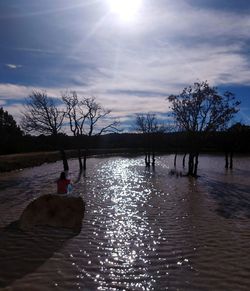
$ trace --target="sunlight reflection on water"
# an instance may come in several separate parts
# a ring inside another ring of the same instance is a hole
[[[98,179],[98,183],[102,184],[102,202],[108,203],[108,207],[101,207],[105,214],[105,219],[100,222],[105,230],[104,235],[106,242],[106,247],[110,252],[109,257],[99,263],[102,265],[102,271],[109,277],[113,284],[120,285],[127,288],[135,286],[138,288],[145,286],[151,287],[154,280],[147,273],[147,252],[150,246],[145,244],[145,238],[151,235],[150,225],[147,218],[141,215],[144,206],[151,192],[145,186],[145,181],[144,176],[139,173],[136,168],[143,166],[141,160],[116,159],[109,162],[102,166],[97,172],[96,179]],[[104,278],[101,283],[99,276],[102,288],[109,288],[110,283]],[[133,266],[137,264],[141,268],[141,272],[135,274]],[[124,283],[120,282],[123,277]]]
[[[177,290],[209,289],[212,285],[214,290],[246,290],[250,283],[249,255],[246,251],[250,243],[249,228],[250,222],[249,171],[248,167],[250,159],[242,158],[233,172],[225,172],[223,166],[223,157],[201,157],[200,170],[201,177],[197,180],[169,175],[173,162],[173,156],[162,156],[157,159],[156,169],[145,169],[143,157],[128,158],[124,157],[100,158],[92,158],[88,160],[88,170],[77,185],[74,185],[74,191],[83,197],[86,202],[86,211],[81,234],[64,242],[63,247],[54,250],[54,254],[50,257],[35,271],[16,281],[13,286],[23,288],[27,282],[47,290],[55,286],[60,290],[88,289],[93,290]],[[47,191],[53,192],[55,188],[55,181],[60,171],[60,163],[55,163],[16,173],[4,174],[0,176],[1,185],[5,185],[0,192],[1,205],[0,210],[3,216],[2,227],[16,219],[30,200],[46,192],[43,184],[48,184]],[[73,159],[70,163],[70,176],[73,181],[77,178],[77,161]],[[177,171],[184,171],[181,167]]]

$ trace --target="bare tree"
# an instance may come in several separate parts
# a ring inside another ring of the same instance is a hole
[[[188,133],[190,149],[189,150],[189,166],[188,175],[197,176],[198,160],[199,153],[202,143],[201,137],[206,137],[210,132],[225,129],[229,122],[238,111],[238,106],[240,102],[235,100],[235,96],[230,91],[220,95],[215,87],[210,87],[207,81],[204,82],[196,82],[193,87],[190,86],[183,89],[182,93],[178,95],[172,95],[167,98],[171,104],[172,114],[180,130]]]
[[[117,132],[118,130],[119,122],[115,120],[110,121],[109,114],[110,116],[111,110],[105,110],[101,104],[97,102],[95,97],[89,97],[91,98],[86,98],[83,100],[83,104],[87,109],[88,113],[87,122],[88,126],[87,130],[87,134],[88,136],[97,135],[101,135],[102,133],[109,132]],[[101,121],[102,122],[104,123],[100,126]]]
[[[77,137],[86,135],[88,137],[95,135],[100,135],[106,132],[113,132],[118,131],[117,127],[119,124],[119,122],[115,120],[110,121],[110,117],[109,116],[111,112],[110,110],[105,110],[101,104],[97,102],[95,97],[85,97],[80,99],[75,91],[70,92],[72,93],[65,93],[62,98],[63,102],[65,103],[66,109],[66,114],[69,121],[71,132],[72,130],[73,135]],[[84,159],[83,166],[81,159],[81,151],[82,150],[78,149],[78,153],[79,163],[80,170],[86,169],[86,161],[88,148],[88,144],[85,144]]]
[[[85,122],[88,117],[88,111],[83,101],[80,101],[77,95],[77,92],[73,91],[69,93],[67,91],[62,97],[62,99],[66,107],[66,115],[69,120],[70,129],[74,136],[80,136],[85,134],[84,129]]]
[[[135,124],[135,128],[136,130],[144,135],[146,148],[145,149],[145,162],[146,166],[150,166],[150,162],[151,156],[152,154],[152,164],[154,167],[155,163],[155,158],[154,139],[154,135],[158,133],[162,133],[166,131],[166,127],[163,125],[159,124],[155,114],[151,113],[147,113],[145,114],[137,114],[136,117]]]
[[[165,130],[165,129],[164,125],[160,124],[156,117],[156,114],[152,113],[148,113],[144,114],[137,114],[136,119],[136,130],[143,133],[151,133],[164,132]]]
[[[64,112],[59,110],[54,99],[50,97],[48,97],[46,93],[42,92],[35,91],[26,99],[26,103],[24,107],[23,115],[21,121],[21,126],[24,131],[45,134],[53,135],[57,135],[61,130],[65,114]]]
[[[78,137],[84,135],[84,128],[85,122],[88,116],[88,112],[84,105],[82,101],[80,101],[77,95],[77,92],[73,91],[71,92],[67,92],[62,95],[62,99],[64,103],[66,108],[65,112],[69,122],[70,129],[73,134],[73,136]],[[81,148],[79,146],[78,148],[78,157],[79,165],[80,173],[83,169]]]
[[[65,115],[65,113],[59,109],[56,105],[55,99],[47,96],[46,92],[33,91],[33,93],[26,99],[26,103],[24,106],[24,110],[22,113],[21,125],[22,129],[26,132],[40,133],[41,134],[57,136],[60,131],[61,131]],[[69,170],[68,169],[68,165],[65,153],[63,149],[60,149],[61,154],[65,171]]]
[[[111,110],[105,110],[101,104],[97,102],[95,97],[84,97],[81,101],[74,90],[69,94],[67,93],[62,96],[62,100],[63,100],[66,106],[66,114],[69,120],[70,128],[74,136],[78,136],[85,135],[89,136],[96,135],[100,135],[106,132],[114,132],[118,131],[119,122],[115,120],[110,121],[110,116]],[[100,125],[101,121],[104,124]]]

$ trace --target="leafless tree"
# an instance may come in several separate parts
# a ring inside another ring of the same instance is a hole
[[[54,98],[48,97],[46,92],[33,91],[33,92],[26,100],[22,114],[21,125],[22,129],[26,132],[40,133],[41,134],[57,136],[61,131],[65,115],[63,111],[59,109]],[[65,172],[68,170],[68,165],[65,153],[62,147],[60,150],[62,158]]]
[[[110,110],[105,110],[101,104],[97,102],[95,97],[85,97],[80,99],[75,91],[69,93],[65,93],[62,97],[62,99],[66,107],[66,115],[69,121],[70,129],[74,136],[85,136],[90,137],[94,135],[100,135],[106,132],[114,132],[118,130],[117,126],[119,125],[119,122],[115,120],[110,121],[109,116],[111,112]],[[81,154],[81,150],[78,148],[78,152],[79,164],[80,170],[86,169],[86,160],[88,148],[88,144],[85,144],[84,158],[82,166]]]
[[[111,110],[105,110],[101,104],[97,102],[95,97],[85,97],[81,100],[77,95],[77,94],[74,90],[70,93],[66,93],[61,97],[66,106],[66,114],[69,120],[70,128],[74,136],[78,136],[85,135],[89,136],[96,135],[100,135],[106,132],[114,132],[118,131],[119,122],[115,120],[110,121],[110,116]]]
[[[88,97],[90,98],[86,98],[83,100],[83,104],[87,109],[88,113],[87,120],[87,134],[88,136],[97,135],[101,135],[102,133],[111,132],[116,132],[120,130],[118,130],[119,122],[116,120],[112,120],[111,122],[109,116],[111,112],[111,110],[105,110],[101,104],[97,102],[95,97]],[[102,122],[104,123],[100,126],[101,121]]]
[[[188,175],[197,176],[198,162],[198,157],[202,142],[201,137],[206,137],[210,132],[225,129],[232,118],[238,111],[239,102],[235,100],[235,96],[230,91],[220,95],[215,87],[210,87],[207,81],[204,82],[196,82],[193,87],[191,86],[184,88],[181,94],[177,95],[172,95],[168,97],[168,101],[170,102],[173,116],[180,130],[188,133],[190,147],[189,152],[189,166]]]
[[[148,113],[144,114],[136,114],[135,127],[136,130],[144,135],[146,148],[145,153],[145,162],[146,166],[150,166],[150,160],[152,154],[152,163],[153,167],[155,164],[155,160],[154,139],[154,135],[158,133],[162,133],[166,131],[166,127],[164,125],[160,124],[156,117],[157,116],[153,113]]]
[[[61,130],[65,114],[63,111],[59,110],[56,104],[55,99],[48,97],[46,93],[42,92],[35,91],[26,99],[26,103],[24,106],[24,110],[22,114],[21,125],[24,131],[45,134],[53,135],[57,135]]]
[[[73,92],[67,92],[62,95],[62,99],[65,105],[65,109],[66,117],[68,118],[69,122],[70,129],[73,134],[73,136],[78,137],[83,135],[84,133],[84,128],[85,122],[88,116],[88,113],[82,101],[80,101],[75,91],[71,91]],[[79,146],[78,149],[78,156],[80,172],[81,172],[83,168],[81,148]]]
[[[69,121],[70,129],[74,136],[80,136],[85,134],[84,129],[85,122],[88,117],[88,113],[87,109],[84,105],[83,101],[80,101],[75,91],[72,91],[72,92],[63,94],[62,99],[66,107],[66,115]]]

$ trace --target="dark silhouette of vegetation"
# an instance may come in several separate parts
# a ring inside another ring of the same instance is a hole
[[[105,109],[92,97],[79,98],[76,92],[64,93],[62,100],[48,97],[46,93],[35,92],[27,99],[21,124],[26,132],[25,136],[12,116],[2,108],[0,108],[0,154],[51,151],[61,150],[61,156],[64,162],[64,170],[68,169],[67,161],[64,150],[72,150],[66,153],[71,157],[79,157],[80,172],[86,168],[86,156],[98,153],[132,153],[145,154],[145,164],[155,166],[155,153],[175,153],[174,165],[177,163],[177,154],[183,154],[182,164],[185,168],[185,158],[188,157],[188,175],[197,176],[198,166],[198,157],[201,152],[219,152],[225,154],[225,168],[233,168],[233,156],[239,153],[249,153],[250,147],[250,126],[239,123],[229,127],[229,123],[237,112],[239,103],[231,92],[226,92],[222,95],[218,94],[217,89],[209,86],[207,82],[201,82],[184,89],[180,95],[173,95],[168,97],[176,126],[174,131],[160,124],[154,113],[137,114],[134,128],[138,133],[119,133],[117,127],[119,123],[110,119],[110,111]],[[0,160],[0,171],[9,170],[15,168],[13,163],[6,166],[4,160]],[[48,158],[36,157],[39,164],[44,160],[51,161],[59,158],[57,154]],[[68,127],[73,136],[69,136],[61,131]],[[22,168],[22,161],[16,165]],[[29,133],[36,133],[32,137]],[[77,155],[74,149],[78,149]],[[27,167],[31,163],[25,163]]]
[[[148,167],[151,163],[153,167],[154,165],[155,167],[155,142],[156,136],[158,133],[162,133],[165,131],[165,127],[162,125],[160,125],[157,119],[155,114],[151,113],[147,113],[145,114],[137,114],[135,122],[135,127],[136,131],[142,133],[144,138],[145,164]]]
[[[73,134],[74,137],[78,137],[84,135],[84,124],[87,118],[88,113],[87,113],[82,101],[79,101],[77,94],[74,90],[73,92],[69,93],[65,93],[62,97],[62,99],[66,107],[66,117],[68,118],[69,122],[70,129]],[[82,159],[81,147],[79,145],[78,150],[78,152],[79,168],[81,172],[83,168]],[[86,165],[85,163],[85,167],[86,169]]]
[[[15,148],[16,143],[19,141],[22,136],[23,133],[11,114],[10,114],[1,107],[0,110],[0,154],[5,152],[7,153],[11,152],[16,149]]]
[[[59,109],[54,98],[48,97],[46,93],[42,92],[35,91],[26,99],[26,103],[24,106],[23,116],[21,121],[21,125],[25,132],[32,132],[37,133],[48,134],[53,136],[57,136],[61,131],[65,115],[65,112]],[[63,162],[64,170],[67,171],[69,170],[67,159],[63,148],[59,144],[61,155]]]
[[[235,96],[230,92],[226,92],[220,96],[216,88],[212,87],[206,82],[197,82],[192,86],[183,89],[183,91],[178,95],[172,95],[168,97],[168,100],[171,104],[172,113],[176,123],[180,131],[184,131],[187,133],[188,141],[188,146],[187,151],[189,154],[188,175],[196,177],[198,169],[198,160],[199,154],[208,136],[212,132],[223,130],[226,128],[233,117],[238,111],[238,106],[240,102],[235,100]]]
[[[5,112],[1,106],[0,111],[0,132],[1,136],[9,135],[20,136],[23,134],[20,128],[17,124],[12,115],[10,114],[6,111]]]
[[[95,97],[91,97],[89,98],[85,98],[83,102],[86,107],[88,111],[87,121],[88,129],[87,134],[89,137],[95,135],[101,135],[102,133],[113,132],[117,132],[118,130],[119,122],[115,120],[111,122],[107,121],[107,117],[110,115],[111,111],[112,110],[108,110],[104,109],[102,105],[96,101]],[[98,124],[102,121],[104,126],[99,127],[101,126]],[[106,124],[105,123],[106,120]]]
[[[239,142],[239,138],[242,134],[247,133],[245,134],[250,133],[250,126],[247,126],[238,122],[233,125],[227,130],[227,134],[225,137],[224,141],[225,159],[225,168],[228,169],[228,168],[232,169],[233,167],[233,160],[234,152],[237,151],[238,144]]]
[[[89,138],[94,135],[101,135],[102,133],[118,131],[117,127],[120,123],[117,121],[107,121],[107,117],[110,115],[111,111],[109,110],[105,110],[101,104],[96,101],[95,97],[85,97],[80,99],[75,91],[69,93],[65,93],[62,97],[62,99],[66,107],[65,113],[69,121],[70,129],[74,136],[75,137],[84,136],[88,137],[85,140],[84,149],[83,164],[82,161],[82,146],[78,148],[78,156],[80,172],[82,169],[86,170],[86,163],[88,148]],[[102,126],[99,125],[102,124]]]
[[[63,124],[64,116],[65,118],[65,113],[57,107],[56,102],[53,98],[46,96],[48,95],[44,92],[35,91],[26,99],[26,103],[24,107],[23,116],[21,122],[21,126],[25,132],[32,133],[30,132],[37,133],[53,135],[57,135],[61,130]]]
[[[83,103],[87,110],[88,111],[87,122],[88,127],[87,136],[90,137],[94,135],[100,135],[103,133],[110,132],[114,132],[118,131],[117,125],[118,126],[119,125],[119,121],[113,121],[110,123],[107,119],[111,112],[110,110],[105,110],[102,106],[101,104],[96,101],[95,97],[91,97],[89,98],[84,98]],[[86,161],[88,149],[88,144],[86,144],[84,155],[84,170],[86,170]],[[100,123],[103,122],[104,126],[100,127],[99,123]],[[105,121],[109,123],[105,124]]]
[[[13,156],[13,166],[5,162],[5,160],[0,158],[0,171],[22,168],[25,166],[33,166],[41,164],[42,160],[45,162],[55,161],[57,159],[47,159],[46,154],[42,156],[41,152],[50,152],[52,153],[58,151],[58,144],[67,151],[66,153],[68,157],[78,158],[75,149],[85,144],[87,138],[89,148],[88,155],[98,154],[127,153],[144,155],[145,151],[145,135],[137,133],[112,133],[102,135],[89,137],[85,136],[80,136],[76,138],[65,134],[59,134],[56,136],[48,136],[42,135],[36,136],[26,135],[18,137],[11,137],[13,142],[3,146],[0,139],[0,145],[2,145],[0,152],[3,154],[20,153],[39,152],[38,161],[27,161],[16,163],[17,159]],[[176,148],[178,148],[178,154],[183,154],[189,146],[187,137],[185,132],[169,132],[165,133],[157,133],[154,137],[155,154],[171,154],[176,152]],[[201,153],[218,153],[225,154],[225,149],[224,145],[229,138],[230,133],[227,131],[218,131],[210,134],[207,138],[201,150]],[[236,157],[240,154],[250,154],[250,130],[239,132],[235,140],[234,157]],[[61,155],[56,154],[58,160]],[[222,164],[222,169],[224,168],[224,164]]]

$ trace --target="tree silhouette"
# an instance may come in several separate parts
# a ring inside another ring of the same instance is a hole
[[[166,129],[163,125],[159,124],[155,114],[151,113],[148,113],[144,114],[136,114],[135,127],[136,130],[144,135],[145,151],[145,164],[146,166],[150,166],[150,161],[152,155],[152,164],[154,167],[155,163],[155,151],[154,140],[155,134],[160,133],[162,133],[166,131]]]
[[[95,97],[89,97],[79,98],[76,92],[72,91],[73,92],[67,92],[63,94],[62,99],[65,105],[66,109],[66,116],[69,121],[70,130],[76,138],[77,137],[84,136],[89,138],[94,135],[100,135],[105,132],[111,132],[118,131],[117,127],[119,124],[119,122],[115,120],[110,120],[109,116],[111,112],[110,110],[105,110],[101,104],[97,102]],[[82,165],[82,156],[80,147],[78,150],[78,156],[80,172],[82,169],[86,170],[86,162],[88,147],[88,140],[86,138],[84,148],[85,146],[84,156]]]
[[[12,115],[10,114],[1,107],[0,110],[0,153],[9,153],[18,149],[18,142],[23,133],[22,132],[20,128],[17,124]]]
[[[65,114],[65,113],[57,108],[55,99],[47,96],[48,95],[44,92],[35,91],[26,99],[26,103],[24,107],[23,116],[21,122],[21,127],[27,132],[33,132],[37,133],[53,135],[57,135],[61,130]]]
[[[17,124],[12,115],[10,114],[1,107],[0,110],[0,132],[1,138],[6,135],[11,135],[18,136],[22,135],[22,132],[20,128]]]
[[[111,110],[105,110],[101,104],[97,102],[95,97],[90,97],[88,98],[84,98],[83,103],[83,104],[87,109],[88,113],[87,118],[87,126],[88,124],[87,134],[88,136],[97,135],[101,135],[102,133],[111,132],[115,132],[119,131],[117,127],[119,126],[119,122],[117,120],[113,120],[110,122],[107,117],[111,114]],[[103,125],[101,126],[99,125],[102,121]],[[106,124],[104,126],[104,124],[106,120]]]
[[[205,138],[212,132],[225,129],[232,118],[238,111],[238,106],[240,102],[236,100],[234,94],[230,92],[226,92],[222,95],[218,93],[217,88],[213,87],[210,87],[207,81],[203,82],[197,82],[192,86],[183,89],[180,95],[172,95],[167,98],[171,104],[172,113],[177,125],[181,131],[186,131],[189,139],[189,164],[188,175],[197,176],[198,162],[198,156]]]
[[[65,112],[59,109],[54,98],[48,97],[45,92],[34,91],[26,100],[26,104],[24,105],[24,109],[22,118],[21,122],[21,126],[26,132],[30,132],[39,133],[47,135],[57,136],[61,131],[65,115]],[[63,162],[65,172],[69,170],[67,159],[65,154],[64,149],[60,148],[61,155]]]

